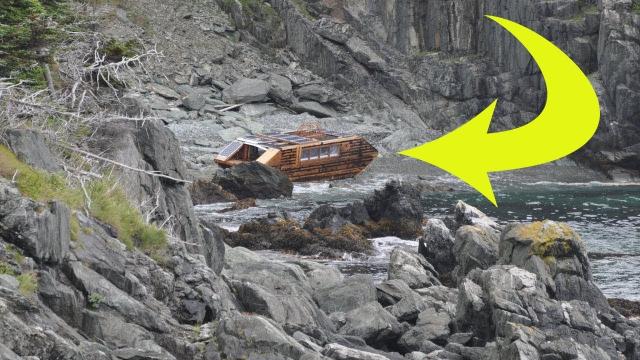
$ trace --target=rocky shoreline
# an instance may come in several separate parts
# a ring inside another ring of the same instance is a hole
[[[391,182],[364,201],[343,208],[321,207],[297,231],[315,232],[351,226],[368,226],[364,218],[392,220],[414,218],[407,228],[381,227],[390,234],[421,227],[415,249],[395,248],[389,258],[388,279],[377,284],[370,275],[343,276],[336,268],[308,260],[272,261],[244,247],[225,245],[230,234],[212,225],[197,226],[198,243],[171,237],[164,259],[154,259],[137,249],[127,249],[105,225],[81,213],[72,214],[62,203],[40,204],[24,197],[9,180],[0,181],[0,259],[3,268],[0,278],[0,353],[4,360],[37,357],[41,359],[290,359],[379,360],[468,359],[637,359],[640,354],[640,321],[627,318],[614,309],[593,282],[585,244],[568,225],[549,221],[501,227],[476,209],[459,201],[448,218],[424,220],[423,210],[414,200],[420,194],[409,185]],[[286,228],[276,232],[261,227],[249,232],[272,244],[283,238],[304,244],[307,239]],[[129,151],[145,151],[149,164],[160,165],[175,139],[168,135],[162,148],[136,147]],[[174,204],[183,203],[191,209],[189,193],[165,187],[174,205],[165,210],[179,216]],[[161,136],[152,123],[137,136]],[[69,217],[76,217],[81,231],[72,232]]]

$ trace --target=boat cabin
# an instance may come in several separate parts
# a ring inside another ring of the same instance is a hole
[[[277,168],[287,174],[292,181],[308,181],[346,178],[355,176],[364,170],[378,155],[378,151],[362,137],[354,135],[346,135],[335,132],[322,130],[317,126],[304,125],[297,130],[292,132],[260,134],[241,137],[227,145],[215,158],[215,162],[222,167],[227,168],[246,162],[255,161]]]

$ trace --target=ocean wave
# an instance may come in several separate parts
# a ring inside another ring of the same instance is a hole
[[[541,185],[547,185],[570,186],[589,186],[598,187],[621,186],[640,186],[640,182],[604,182],[600,181],[580,182],[570,182],[548,181],[539,181],[535,182],[526,182],[522,185],[536,186]]]

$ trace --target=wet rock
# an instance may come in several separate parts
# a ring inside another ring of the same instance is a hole
[[[465,225],[471,225],[488,228],[498,232],[503,229],[493,220],[478,209],[459,200],[454,207],[453,215],[453,219],[448,219],[447,225],[453,234],[461,227]]]
[[[512,264],[535,273],[544,284],[552,297],[561,300],[581,300],[589,302],[592,306],[599,310],[609,310],[609,305],[605,297],[593,282],[592,275],[585,244],[576,232],[566,224],[549,221],[526,224],[516,224],[507,226],[501,237],[499,255],[501,264]]]
[[[368,344],[376,347],[380,347],[384,344],[394,340],[399,337],[401,330],[400,324],[396,318],[388,312],[377,302],[370,302],[356,309],[350,311],[345,314],[345,324],[339,329],[340,333],[347,335],[356,336],[364,339]]]
[[[443,221],[438,219],[429,219],[424,229],[424,235],[418,239],[419,246],[418,251],[435,269],[440,275],[441,281],[444,277],[448,277],[455,267],[456,263],[453,251],[454,243],[455,239]]]
[[[292,195],[293,186],[287,175],[283,173],[279,170],[257,162],[250,162],[241,164],[217,173],[213,180],[217,184],[240,199],[249,198],[262,199],[277,198],[282,196],[289,197]]]
[[[432,265],[427,262],[422,255],[416,253],[412,253],[397,246],[391,253],[388,274],[389,280],[399,279],[403,281],[411,288],[422,288],[441,284],[437,278],[438,275]]]
[[[369,229],[373,235],[386,236],[397,236],[401,238],[414,238],[422,233],[422,223],[424,210],[418,189],[411,185],[401,183],[396,181],[392,181],[387,183],[382,190],[376,190],[373,195],[364,200],[365,206],[373,222],[370,224]]]
[[[345,279],[342,283],[316,291],[314,296],[320,308],[328,314],[335,312],[348,312],[369,303],[376,301],[376,289],[373,282],[373,278],[369,275],[355,275]]]
[[[325,229],[330,231],[334,234],[340,231],[346,224],[365,225],[370,219],[366,209],[362,202],[357,201],[344,207],[337,208],[330,205],[323,205],[317,208],[309,215],[305,221],[304,228],[311,231],[315,229]]]
[[[498,234],[489,227],[465,225],[457,230],[453,250],[457,264],[454,271],[458,284],[463,277],[475,268],[486,269],[493,265],[497,262],[498,254],[499,239]]]
[[[15,186],[5,179],[0,178],[0,236],[23,250],[32,257],[41,262],[54,264],[61,263],[66,257],[69,249],[70,235],[70,210],[62,203],[55,201],[48,204],[38,203],[23,197]]]
[[[269,83],[265,81],[256,79],[242,78],[223,90],[223,100],[228,103],[233,104],[260,102],[267,100],[270,89]]]
[[[8,129],[5,134],[6,141],[8,146],[18,159],[33,167],[52,172],[61,171],[60,161],[46,143],[43,135],[35,130],[25,129]]]
[[[232,202],[237,201],[237,197],[225,190],[218,184],[209,179],[197,179],[189,187],[192,201],[194,205],[210,204],[222,202]]]

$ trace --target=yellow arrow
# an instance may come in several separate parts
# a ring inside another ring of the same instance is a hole
[[[537,63],[545,80],[547,92],[547,102],[541,114],[531,122],[519,128],[495,133],[488,133],[497,100],[474,118],[450,133],[431,142],[400,152],[400,154],[429,163],[442,169],[461,179],[478,191],[496,206],[497,204],[488,173],[505,171],[535,166],[559,159],[576,151],[588,142],[598,128],[600,113],[598,98],[588,79],[576,64],[565,54],[553,44],[533,31],[517,23],[498,17],[486,16],[502,26],[521,42]]]

